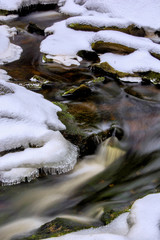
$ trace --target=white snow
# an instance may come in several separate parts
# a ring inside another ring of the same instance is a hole
[[[0,9],[4,10],[13,11],[20,9],[20,8],[32,5],[41,4],[48,4],[57,3],[57,0],[0,0]]]
[[[77,148],[64,139],[59,130],[65,129],[65,127],[59,120],[56,113],[61,110],[59,107],[46,100],[39,94],[29,91],[22,87],[0,80],[0,143],[1,141],[0,150],[1,155],[0,160],[0,181],[4,184],[15,184],[25,180],[26,176],[29,181],[38,176],[37,168],[43,168],[46,173],[50,173],[52,174],[65,172],[73,168],[76,162],[77,154]]]
[[[72,17],[57,23],[45,30],[46,34],[52,34],[41,42],[41,52],[46,54],[48,59],[49,58],[56,62],[68,66],[75,65],[79,65],[82,59],[77,57],[77,51],[84,50],[93,51],[91,48],[91,44],[97,41],[101,41],[114,43],[127,46],[136,50],[149,51],[147,52],[160,54],[160,45],[145,37],[138,37],[112,30],[105,30],[97,32],[77,31],[69,28],[68,25],[76,23],[79,24],[85,24],[100,27],[107,27],[116,26],[120,28],[124,28],[134,23],[135,25],[144,27],[151,32],[158,28],[160,26],[157,20],[159,16],[160,8],[160,3],[156,0],[153,2],[150,0],[143,1],[139,0],[136,3],[131,0],[127,1],[121,0],[116,1],[112,0],[107,1],[103,0],[94,1],[92,0],[62,0],[57,3],[61,6],[60,11],[66,14],[70,14]],[[148,70],[155,68],[156,62],[155,58],[150,57],[151,62],[151,69],[148,65]],[[134,62],[139,61],[140,55],[137,55],[138,59],[136,59],[136,54],[134,55]],[[139,16],[143,18],[140,24],[139,20]],[[151,16],[154,15],[154,22]],[[101,61],[105,57],[101,56]],[[143,71],[143,65],[140,70]],[[155,22],[159,25],[155,26]],[[126,58],[124,56],[124,63]],[[130,71],[130,67],[128,66]]]
[[[101,63],[106,62],[110,65],[115,69],[121,72],[129,73],[142,72],[152,71],[156,72],[160,72],[160,61],[152,56],[151,56],[149,52],[142,50],[138,50],[128,55],[123,56],[123,55],[114,54],[110,53],[106,53],[101,55],[100,58]]]
[[[160,22],[156,19],[159,19],[160,5],[160,4],[159,0],[153,0],[155,1],[149,0],[139,0],[135,1],[131,0],[106,0],[90,0],[82,1],[66,0],[64,5],[61,7],[61,11],[65,13],[73,16],[74,15],[95,15],[104,16],[102,15],[108,16],[112,18],[124,18],[132,22],[136,25],[140,27],[155,29],[159,29],[160,27]]]
[[[1,45],[0,54],[0,63],[1,65],[7,63],[14,61],[19,59],[22,52],[22,48],[16,45],[11,43],[9,37],[13,37],[16,33],[16,29],[13,27],[14,28],[9,28],[9,27],[5,25],[1,25],[0,28],[0,47]]]
[[[141,199],[136,200],[131,209],[129,213],[124,213],[114,220],[107,226],[94,229],[83,230],[65,235],[60,237],[48,238],[54,240],[82,240],[80,239],[87,240],[152,240],[159,240],[160,238],[159,221],[160,223],[160,194],[159,193],[155,194],[151,194]]]
[[[110,18],[106,16],[102,15],[102,17],[96,16],[83,16],[71,17],[66,20],[67,26],[71,24],[76,24],[89,25],[97,27],[111,27],[115,26],[119,28],[126,28],[130,25],[134,23],[123,18]]]
[[[77,58],[77,52],[82,49],[92,51],[90,44],[90,41],[94,33],[90,32],[76,31],[67,27],[66,24],[66,20],[59,22],[56,23],[52,26],[46,29],[45,32],[48,33],[54,32],[54,34],[50,35],[44,40],[42,42],[40,48],[41,52],[42,52],[49,55],[53,55],[53,57],[49,57],[47,58],[51,58],[68,66],[72,64],[79,65],[79,60],[80,62],[81,58]]]
[[[10,79],[11,79],[11,78],[5,70],[1,69],[0,70],[0,79],[4,79],[2,80],[7,81]]]

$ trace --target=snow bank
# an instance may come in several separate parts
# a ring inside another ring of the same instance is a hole
[[[151,194],[143,198],[136,201],[133,205],[129,213],[125,213],[121,215],[108,225],[104,227],[102,227],[95,229],[83,230],[73,233],[72,233],[59,237],[49,238],[55,240],[82,240],[80,239],[87,240],[152,240],[159,240],[160,238],[159,221],[160,223],[160,194],[158,193],[156,194]]]
[[[22,87],[0,80],[0,143],[1,141],[0,150],[0,181],[4,184],[15,184],[25,180],[27,178],[29,182],[31,180],[39,175],[38,168],[42,169],[47,173],[52,174],[65,172],[73,168],[76,162],[77,154],[77,150],[75,146],[66,141],[58,130],[66,129],[65,127],[59,120],[56,113],[61,110],[60,108],[46,100],[39,94],[29,91]]]
[[[21,8],[24,7],[32,5],[41,4],[52,4],[57,3],[57,0],[0,0],[0,9],[3,10],[12,11],[16,11]]]
[[[0,64],[3,64],[11,62],[19,59],[22,52],[22,48],[16,45],[11,43],[9,37],[13,37],[16,33],[16,28],[9,28],[9,27],[5,25],[1,25],[0,28],[0,47],[1,45],[0,52]]]

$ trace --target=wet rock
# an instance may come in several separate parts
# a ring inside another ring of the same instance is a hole
[[[27,31],[30,33],[36,33],[36,34],[44,36],[44,30],[39,27],[35,24],[31,22],[30,22],[27,27]]]
[[[58,113],[59,118],[64,125],[65,123],[66,129],[67,130],[63,130],[62,133],[65,138],[75,145],[79,147],[79,153],[80,157],[87,155],[93,154],[96,150],[100,143],[109,137],[111,133],[112,132],[107,129],[106,131],[100,131],[97,133],[92,133],[88,134],[86,130],[90,131],[92,130],[87,128],[94,124],[93,122],[99,121],[98,118],[99,118],[96,113],[94,113],[92,109],[88,110],[85,110],[85,105],[82,109],[76,105],[70,106],[68,106],[65,104],[53,102],[56,104],[60,107],[61,107],[62,111]]]
[[[126,55],[125,54],[133,53],[135,50],[134,48],[128,47],[124,45],[110,42],[96,41],[98,42],[93,42],[91,45],[93,50],[99,53],[104,53],[108,52],[120,54]]]
[[[139,36],[144,37],[145,35],[145,30],[143,28],[139,28],[133,24],[132,24],[125,28],[120,28],[116,26],[112,26],[106,27],[105,26],[99,27],[93,25],[76,23],[72,23],[67,26],[75,30],[88,31],[93,31],[95,32],[103,30],[111,30],[123,32],[129,34],[136,36]]]
[[[97,53],[93,51],[90,51],[82,50],[80,51],[76,54],[85,60],[95,62],[99,62],[100,60]]]
[[[84,229],[87,229],[93,227],[97,227],[101,225],[99,223],[95,223],[91,224],[91,223],[82,222],[74,220],[67,218],[61,218],[59,217],[43,225],[35,232],[29,236],[27,237],[18,237],[11,239],[14,240],[36,240],[45,238],[56,237],[66,234]]]
[[[63,97],[75,99],[76,98],[84,98],[88,97],[91,93],[92,92],[90,88],[86,85],[84,84],[82,84],[78,87],[70,89],[63,94],[62,95]]]

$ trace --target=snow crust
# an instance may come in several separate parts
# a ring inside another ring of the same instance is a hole
[[[1,25],[0,28],[0,47],[1,45],[0,52],[0,63],[1,65],[7,63],[14,61],[19,59],[22,52],[22,48],[21,47],[11,43],[9,37],[12,37],[17,33],[16,28],[9,28],[9,27],[5,25]]]
[[[30,181],[31,180],[39,175],[38,168],[43,169],[46,174],[51,174],[62,173],[70,170],[75,166],[77,155],[77,148],[63,138],[62,134],[57,130],[63,130],[65,127],[58,118],[56,113],[61,110],[59,107],[46,100],[39,94],[32,92],[14,84],[0,80],[0,143],[1,141],[0,150],[0,181],[4,184],[15,184],[26,180],[26,178]]]
[[[15,11],[23,7],[30,6],[30,5],[43,4],[50,4],[58,2],[55,0],[0,0],[0,9],[5,10],[11,11]]]
[[[60,237],[50,238],[56,240],[82,240],[80,239],[87,240],[152,240],[159,240],[160,238],[159,221],[160,223],[160,194],[159,193],[155,194],[151,194],[141,199],[136,200],[131,209],[129,213],[125,213],[121,215],[110,223],[109,225],[102,227],[94,229],[83,230],[65,235]]]

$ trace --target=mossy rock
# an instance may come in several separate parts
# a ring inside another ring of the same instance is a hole
[[[22,240],[37,240],[45,238],[56,237],[84,229],[87,229],[98,225],[97,223],[92,225],[89,223],[85,223],[78,221],[73,220],[68,218],[61,218],[59,217],[43,225],[37,230],[29,236],[27,237],[17,237],[12,239],[15,240],[21,239]]]
[[[128,207],[124,207],[119,209],[115,209],[107,210],[109,209],[104,209],[104,212],[101,218],[101,221],[106,225],[110,223],[116,218],[122,214],[127,212],[131,212],[129,211],[130,207],[129,205]]]
[[[86,85],[84,84],[82,84],[78,87],[72,88],[62,94],[62,97],[71,98],[75,98],[73,99],[78,98],[83,98],[88,97],[91,93],[92,92],[90,88]]]
[[[148,81],[148,80],[155,85],[160,85],[160,73],[151,71],[149,71],[147,72],[139,73],[139,74],[142,78],[144,81]]]
[[[14,13],[6,10],[0,9],[0,15],[5,16],[9,16],[7,15]]]
[[[99,68],[113,76],[113,78],[120,78],[133,76],[134,77],[138,76],[138,74],[134,73],[136,74],[125,73],[127,72],[122,72],[118,71],[115,69],[110,65],[106,62],[104,62],[102,63],[94,65],[98,68]]]
[[[121,54],[123,55],[132,53],[136,50],[133,48],[131,48],[121,44],[109,42],[99,41],[95,42],[94,41],[91,45],[92,49],[99,53],[104,53],[109,52]]]
[[[58,116],[62,123],[66,126],[66,130],[62,131],[63,136],[68,140],[79,147],[79,151],[80,157],[91,154],[95,153],[96,150],[99,144],[110,136],[110,134],[109,130],[98,132],[100,133],[87,134],[85,131],[88,125],[90,126],[92,120],[97,121],[98,121],[98,117],[96,113],[91,112],[87,111],[87,114],[85,114],[85,110],[81,109],[76,105],[71,107],[69,107],[65,104],[57,102],[52,102],[55,104],[59,106],[62,110],[61,112],[58,112]]]
[[[76,23],[72,23],[67,26],[75,30],[88,31],[92,31],[97,32],[103,30],[111,30],[123,32],[129,34],[136,36],[140,36],[143,37],[145,36],[145,32],[143,28],[139,28],[133,24],[128,26],[127,28],[120,28],[116,26],[112,26],[108,27],[105,26],[99,27],[93,25],[85,24]]]
[[[151,55],[159,60],[160,60],[160,54],[155,53],[151,52],[150,53]]]
[[[42,62],[47,63],[53,63],[53,59],[49,58],[48,59],[46,54],[43,54],[42,58]]]

